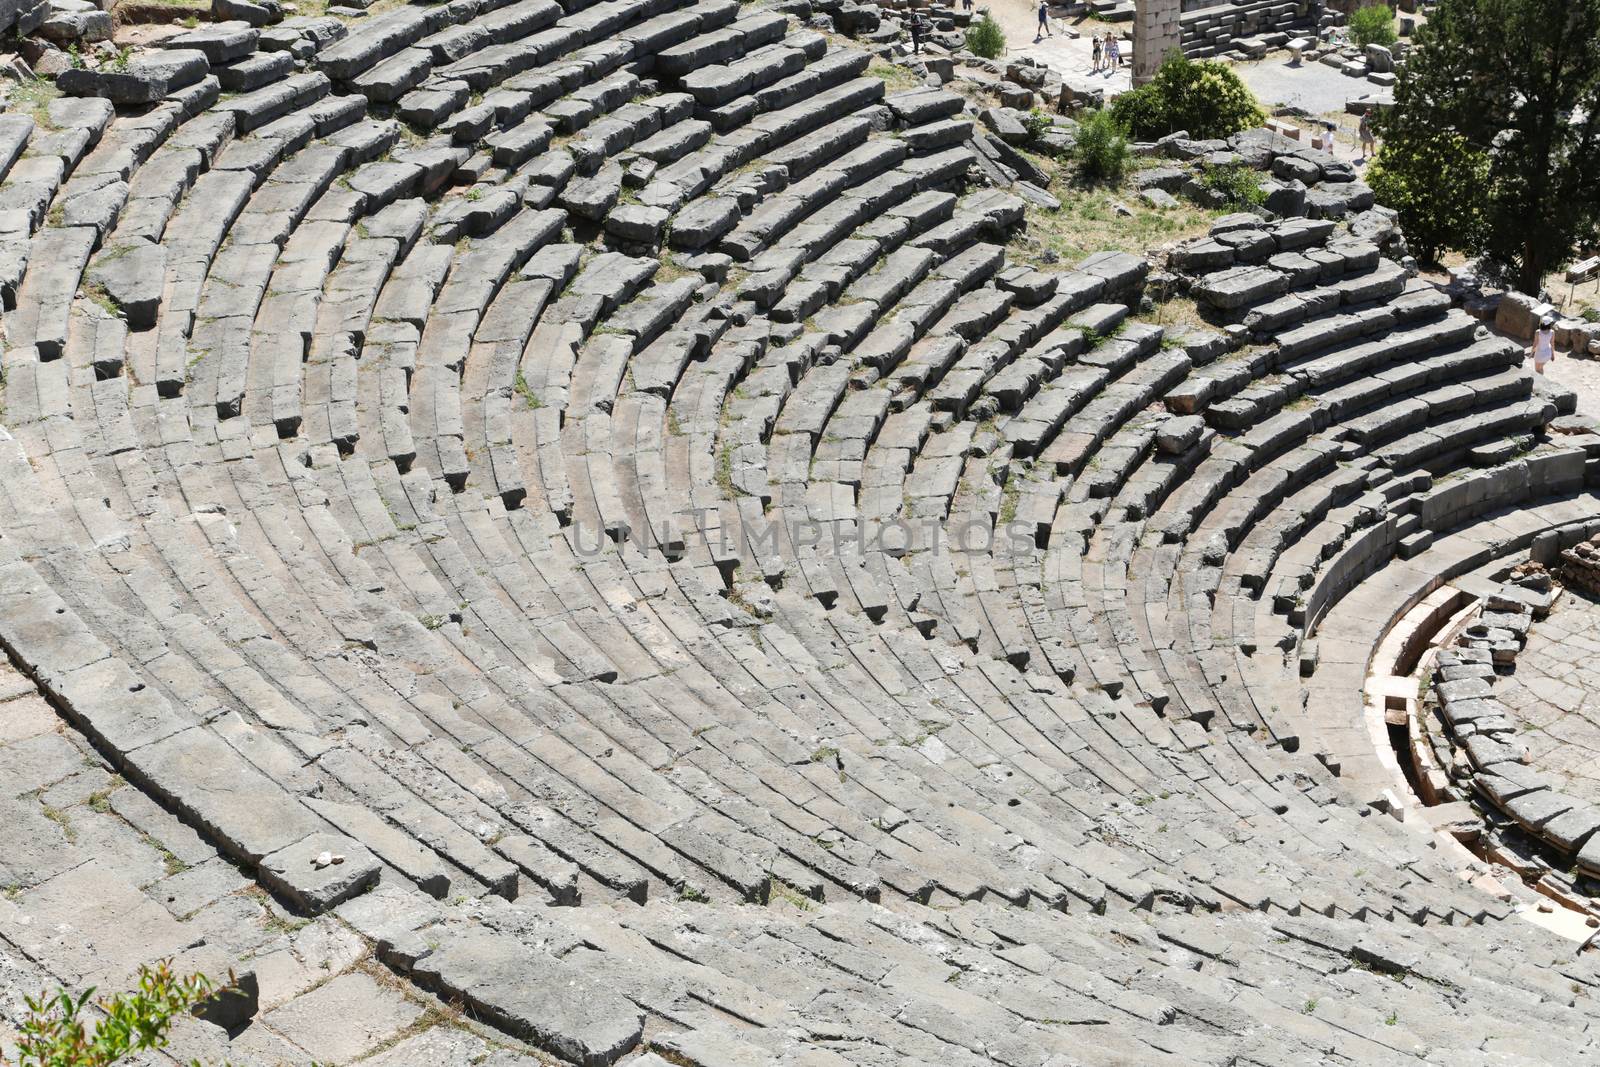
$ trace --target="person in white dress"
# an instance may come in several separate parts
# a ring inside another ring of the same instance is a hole
[[[1547,317],[1540,324],[1534,336],[1532,352],[1536,374],[1544,375],[1546,364],[1554,358],[1554,320]]]

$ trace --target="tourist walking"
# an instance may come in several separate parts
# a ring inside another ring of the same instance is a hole
[[[1101,68],[1103,60],[1103,44],[1100,37],[1096,35],[1093,40],[1092,51],[1092,72],[1098,72]]]
[[[1532,351],[1535,370],[1540,375],[1545,374],[1545,365],[1554,358],[1554,319],[1546,316],[1540,323],[1534,336]]]
[[[1115,72],[1120,69],[1120,42],[1118,38],[1108,33],[1106,46],[1108,53],[1107,66],[1110,71]]]
[[[1361,159],[1365,160],[1375,153],[1375,140],[1369,113],[1363,113],[1360,117],[1358,132],[1361,150]]]
[[[1048,0],[1040,0],[1038,8],[1038,30],[1036,34],[1035,42],[1045,37],[1053,36],[1050,30],[1048,20]]]
[[[925,28],[923,16],[919,13],[914,13],[910,25],[910,30],[913,46],[913,54],[920,54]]]

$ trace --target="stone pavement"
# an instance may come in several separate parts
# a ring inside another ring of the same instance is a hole
[[[1578,410],[1586,414],[1600,418],[1600,361],[1592,358],[1576,358],[1567,353],[1562,353],[1546,367],[1546,376],[1562,387],[1572,390],[1576,397]]]
[[[1101,91],[1107,100],[1131,87],[1132,57],[1131,44],[1123,41],[1123,64],[1120,70],[1092,71],[1092,36],[1097,33],[1113,32],[1120,34],[1127,32],[1129,24],[1116,25],[1075,17],[1049,19],[1054,36],[1036,40],[1037,6],[1024,0],[989,0],[987,7],[1005,31],[1008,44],[1006,59],[1030,59],[1059,73],[1067,84],[1081,92]]]
[[[1352,78],[1322,63],[1310,62],[1295,63],[1284,53],[1276,53],[1265,59],[1234,64],[1234,69],[1267,109],[1283,106],[1297,107],[1314,116],[1343,112],[1349,100],[1375,92],[1377,88],[1364,80]]]
[[[1494,690],[1499,700],[1513,710],[1520,729],[1517,739],[1528,747],[1531,765],[1547,774],[1559,784],[1555,788],[1573,798],[1600,805],[1600,604],[1578,592],[1568,591],[1548,617],[1531,626],[1526,646],[1517,658],[1515,672],[1499,680]]]

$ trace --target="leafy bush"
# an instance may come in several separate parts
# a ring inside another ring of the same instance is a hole
[[[1352,13],[1349,19],[1349,27],[1352,39],[1363,48],[1370,44],[1389,46],[1397,41],[1393,10],[1385,4],[1374,4],[1359,9]]]
[[[1134,135],[1150,139],[1162,136],[1171,131],[1167,124],[1167,110],[1165,100],[1152,82],[1115,97],[1110,106],[1112,112],[1121,124]]]
[[[1484,244],[1490,165],[1489,155],[1473,147],[1463,136],[1447,130],[1424,131],[1411,128],[1402,136],[1388,136],[1365,176],[1378,202],[1397,211],[1404,234],[1420,259],[1432,264],[1446,248],[1475,253]]]
[[[1028,142],[1033,143],[1039,141],[1044,135],[1052,130],[1054,125],[1050,115],[1039,108],[1035,107],[1022,116],[1021,121],[1026,131]]]
[[[103,998],[93,1003],[106,1017],[95,1021],[93,1037],[88,1036],[84,1012],[94,991],[92,987],[76,998],[64,989],[49,997],[25,998],[28,1013],[19,1026],[18,1067],[108,1067],[133,1053],[166,1047],[168,1031],[174,1018],[220,991],[208,977],[197,973],[184,978],[174,975],[165,960],[154,968],[141,967],[137,992]]]
[[[1229,65],[1218,61],[1191,61],[1175,50],[1165,60],[1150,83],[1117,97],[1110,108],[1119,122],[1137,138],[1154,139],[1183,129],[1195,139],[1224,138],[1262,124],[1265,116],[1255,98]]]
[[[1254,169],[1240,163],[1221,166],[1206,166],[1201,177],[1201,184],[1227,198],[1230,205],[1243,208],[1259,205],[1265,201],[1266,195],[1260,186],[1260,177]]]
[[[1075,150],[1080,176],[1091,182],[1119,182],[1127,171],[1130,155],[1127,132],[1110,109],[1101,109],[1090,114],[1080,123]]]
[[[965,37],[967,48],[976,55],[988,59],[997,59],[1004,53],[1006,45],[1005,35],[1000,25],[991,15],[986,14],[968,27]]]

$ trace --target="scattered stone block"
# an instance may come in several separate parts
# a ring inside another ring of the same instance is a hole
[[[72,96],[102,97],[116,104],[137,105],[159,102],[175,91],[199,82],[209,71],[209,62],[203,51],[169,48],[164,51],[143,54],[133,59],[124,70],[92,70],[74,68],[63,72],[57,79],[57,85],[63,93]]]
[[[376,883],[380,870],[379,862],[364,846],[349,838],[329,833],[317,833],[263,858],[261,862],[261,878],[268,886],[294,903],[296,907],[312,915],[319,914],[366,890]]]

